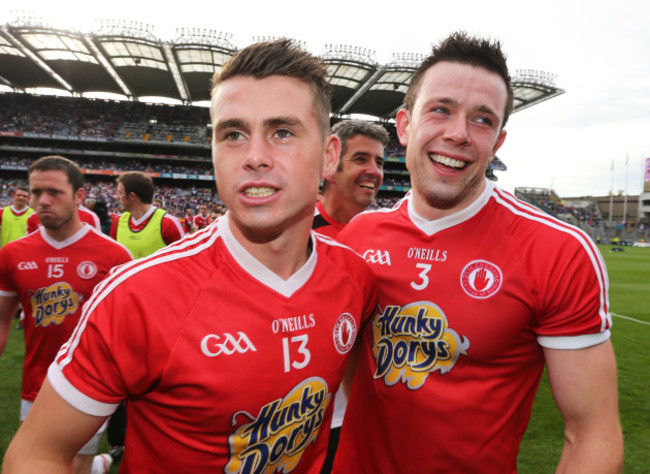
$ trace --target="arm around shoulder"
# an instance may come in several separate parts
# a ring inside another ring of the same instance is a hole
[[[8,448],[3,463],[2,474],[35,473],[71,473],[75,454],[97,431],[106,418],[86,414],[78,410],[61,398],[46,379],[28,415],[22,424]]]
[[[617,473],[622,471],[623,459],[623,439],[619,417],[616,362],[610,339],[602,343],[582,349],[557,349],[543,348],[552,392],[565,424],[565,440],[562,455],[557,469],[557,473]]]

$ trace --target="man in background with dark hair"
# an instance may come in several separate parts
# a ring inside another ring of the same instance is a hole
[[[504,192],[485,178],[485,170],[506,138],[504,126],[512,109],[512,88],[505,58],[498,43],[457,33],[442,41],[416,72],[397,118],[398,137],[406,149],[406,164],[411,176],[412,191],[392,209],[365,213],[352,220],[338,237],[367,259],[379,280],[379,310],[365,330],[358,366],[342,430],[333,472],[345,473],[448,472],[515,473],[517,456],[544,366],[548,372],[552,392],[565,423],[565,443],[557,472],[615,473],[622,469],[623,443],[618,413],[616,365],[610,340],[606,268],[596,246],[582,231],[554,218]]]
[[[379,125],[357,120],[346,120],[335,124],[329,132],[339,137],[341,144],[341,152],[336,171],[323,179],[323,196],[318,203],[313,228],[323,234],[335,237],[352,218],[367,208],[374,200],[383,181],[384,149],[389,140],[388,132]]]
[[[330,403],[342,378],[357,335],[377,303],[374,279],[366,263],[356,253],[311,230],[320,179],[335,165],[341,147],[338,138],[328,134],[330,102],[325,63],[286,40],[252,45],[238,52],[214,78],[211,105],[213,159],[217,188],[228,212],[214,224],[149,257],[124,266],[107,278],[86,306],[80,330],[55,360],[32,411],[5,455],[4,472],[38,472],[47,466],[68,467],[72,454],[120,403],[126,399],[129,420],[122,468],[128,472],[319,472],[324,460],[331,413]],[[28,450],[38,440],[39,450]]]
[[[128,248],[136,259],[144,257],[178,240],[184,236],[183,230],[177,219],[165,211],[152,205],[154,190],[152,178],[141,172],[134,171],[121,174],[117,179],[117,194],[124,212],[118,218],[114,220],[109,235]]]
[[[27,219],[34,213],[33,209],[29,206],[29,191],[27,187],[18,185],[13,188],[12,195],[12,204],[0,210],[0,247],[27,234]]]
[[[25,419],[46,376],[48,368],[61,346],[68,340],[80,319],[83,304],[88,301],[95,286],[117,265],[130,261],[131,257],[127,249],[80,220],[77,209],[84,196],[82,172],[74,162],[58,156],[48,156],[35,161],[29,168],[29,180],[33,205],[43,227],[23,239],[9,243],[0,250],[0,355],[4,349],[9,335],[10,322],[20,303],[25,311],[24,330],[26,355],[23,370],[21,397],[21,421]],[[88,473],[103,430],[100,430],[78,453],[75,460],[76,473]],[[33,445],[32,450],[37,451],[41,446]]]

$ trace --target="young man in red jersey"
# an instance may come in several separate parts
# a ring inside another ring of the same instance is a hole
[[[122,267],[108,278],[86,307],[80,330],[50,366],[48,378],[30,414],[4,457],[6,473],[68,464],[71,454],[126,397],[129,423],[122,467],[126,472],[319,472],[325,456],[333,396],[341,380],[360,327],[372,313],[376,302],[375,280],[365,262],[354,252],[311,230],[319,182],[325,170],[335,167],[340,145],[336,137],[328,135],[330,101],[325,64],[287,39],[252,45],[238,52],[215,77],[212,94],[213,160],[219,194],[229,211],[212,225],[151,256]],[[41,447],[27,462],[25,452],[38,439]],[[64,434],[52,427],[66,425]]]
[[[606,268],[595,245],[582,231],[547,215],[494,186],[485,177],[486,168],[506,138],[504,126],[512,109],[513,97],[506,61],[497,43],[456,33],[442,42],[416,72],[396,121],[400,142],[406,146],[406,161],[413,189],[394,209],[365,213],[352,220],[338,237],[366,258],[376,274],[380,289],[379,310],[365,330],[358,368],[350,396],[334,468],[338,473],[451,472],[515,473],[517,455],[544,366],[548,369],[552,392],[565,423],[565,443],[557,472],[619,473],[622,465],[623,447],[617,402],[616,366],[610,340]]]
[[[193,222],[193,232],[195,232],[206,227],[210,224],[210,214],[208,210],[208,206],[205,204],[201,204],[199,207],[199,213],[194,217]]]
[[[117,265],[130,261],[131,257],[126,249],[79,219],[78,206],[83,198],[83,176],[76,164],[62,157],[50,156],[35,161],[29,168],[29,182],[33,205],[42,225],[40,230],[0,248],[0,355],[6,345],[11,320],[20,303],[25,311],[24,330],[26,354],[23,370],[21,420],[25,419],[46,376],[48,367],[61,347],[70,337],[80,318],[83,304],[88,301],[95,286]],[[100,432],[85,446],[80,448],[75,459],[76,472],[88,472],[99,442]],[[40,449],[33,444],[32,450]]]

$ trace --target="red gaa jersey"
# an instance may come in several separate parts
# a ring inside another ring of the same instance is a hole
[[[160,465],[168,472],[248,472],[319,473],[325,455],[333,394],[340,382],[350,351],[363,324],[376,307],[376,292],[373,275],[364,261],[355,253],[326,237],[311,234],[312,253],[305,265],[285,281],[252,257],[233,237],[226,214],[216,223],[153,254],[122,267],[103,282],[85,308],[80,325],[49,369],[48,377],[57,392],[80,411],[101,417],[112,413],[122,400],[129,399],[125,455],[120,468],[128,472],[143,472]]]
[[[316,208],[312,228],[321,234],[336,238],[338,234],[346,225],[335,220],[326,213],[320,201],[316,204]]]
[[[197,230],[198,230],[202,229],[209,225],[209,215],[208,215],[204,217],[200,214],[198,214],[194,216],[193,222],[193,226],[197,228]]]
[[[581,231],[542,212],[487,182],[485,191],[473,204],[457,213],[430,222],[415,214],[409,195],[395,208],[361,214],[350,222],[338,237],[366,258],[379,280],[379,309],[363,335],[360,363],[350,396],[334,468],[339,473],[453,472],[516,473],[516,458],[544,365],[542,348],[577,349],[601,343],[609,338],[608,283],[605,266],[595,244]]]
[[[131,257],[126,248],[85,224],[81,230],[63,242],[56,241],[49,237],[44,228],[5,246],[0,251],[0,296],[18,296],[25,314],[24,331],[26,354],[23,368],[22,399],[33,401],[60,346],[68,340],[80,317],[83,304],[89,299],[95,285],[101,281],[114,266],[130,261]]]

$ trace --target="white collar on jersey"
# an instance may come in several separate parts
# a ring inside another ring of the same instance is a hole
[[[317,243],[312,231],[310,236],[312,251],[306,263],[290,277],[286,281],[273,272],[254,257],[238,242],[232,233],[229,224],[229,217],[230,210],[223,217],[219,219],[219,232],[223,239],[226,248],[241,267],[254,278],[275,291],[286,297],[290,297],[306,283],[313,273],[317,262]]]
[[[90,226],[84,222],[82,228],[77,232],[68,238],[62,241],[58,241],[54,239],[47,234],[46,230],[43,226],[39,226],[39,230],[43,239],[51,246],[57,249],[62,249],[71,245],[77,242],[83,238],[90,230]]]
[[[453,214],[445,216],[441,218],[430,221],[418,215],[413,206],[413,200],[412,195],[408,200],[408,213],[410,218],[414,225],[427,235],[430,236],[438,232],[454,226],[466,221],[478,213],[488,202],[495,186],[493,182],[486,179],[486,184],[485,188],[479,197],[467,207]]]

